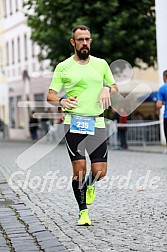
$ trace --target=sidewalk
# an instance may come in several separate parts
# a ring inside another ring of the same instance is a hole
[[[63,245],[52,235],[32,212],[18,197],[12,190],[8,185],[6,181],[3,178],[1,173],[0,184],[0,252],[37,252],[41,251],[46,252],[65,252],[67,251]]]
[[[166,146],[158,145],[153,146],[155,145],[149,146],[150,145],[146,146],[148,145],[144,146],[129,146],[128,150],[131,151],[143,152],[152,153],[159,153],[163,154],[161,153],[167,154],[167,148]]]
[[[167,146],[159,145],[143,145],[145,146],[141,145],[128,145],[128,149],[122,149],[118,146],[109,146],[109,150],[114,151],[114,150],[119,151],[132,151],[137,152],[154,153],[167,154]]]

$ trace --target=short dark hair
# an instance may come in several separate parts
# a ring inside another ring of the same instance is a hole
[[[167,78],[167,71],[166,69],[163,73],[163,76]]]
[[[90,28],[84,25],[77,25],[79,26],[75,26],[72,30],[72,38],[74,38],[74,33],[75,35],[76,30],[80,29],[81,30],[88,30],[90,33]]]

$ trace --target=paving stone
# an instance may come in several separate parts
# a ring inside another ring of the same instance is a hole
[[[1,247],[0,245],[0,251],[5,252],[11,252],[8,247]]]
[[[14,252],[12,251],[19,252],[32,252],[41,251],[43,246],[44,250],[50,252],[53,251],[61,251],[65,252],[66,250],[62,244],[51,235],[51,233],[46,230],[45,226],[41,224],[38,218],[32,213],[30,209],[26,207],[22,204],[18,204],[14,205],[12,209],[6,204],[5,209],[4,207],[0,208],[0,219],[1,229],[3,229],[3,235],[0,231],[0,252]],[[16,197],[8,189],[3,190],[3,194],[2,198],[6,196],[5,193],[12,198]],[[39,233],[43,233],[47,239],[37,239],[42,238],[42,234]],[[5,188],[9,185],[5,184]],[[10,198],[7,202],[11,202]],[[33,236],[37,233],[37,237]],[[26,220],[29,220],[27,225]],[[8,239],[6,242],[6,238]]]
[[[34,233],[46,230],[44,225],[38,224],[34,224],[36,225],[31,225],[28,229],[30,233]]]

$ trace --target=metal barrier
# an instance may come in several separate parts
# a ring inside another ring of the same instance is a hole
[[[130,120],[132,121],[128,121],[127,128],[127,140],[128,144],[139,144],[146,145],[155,144],[159,144],[160,142],[160,121],[138,121]]]
[[[147,145],[151,145],[160,144],[160,121],[149,121],[143,120],[145,121],[137,120],[129,120],[127,124],[118,124],[114,122],[116,126],[116,130],[112,135],[113,129],[113,122],[110,120],[106,120],[106,126],[109,138],[108,139],[108,144],[111,146],[116,147],[119,145],[118,136],[118,127],[126,127],[127,129],[126,138],[127,136],[127,141],[128,145],[140,145],[142,144],[143,146]]]

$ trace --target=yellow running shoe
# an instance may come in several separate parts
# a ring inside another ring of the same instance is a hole
[[[90,186],[88,185],[87,184],[86,197],[86,203],[87,205],[91,205],[94,201],[96,196],[95,187],[95,185]]]
[[[89,217],[89,214],[88,209],[83,209],[85,210],[81,210],[79,216],[78,225],[83,226],[90,226],[91,225],[91,221]]]

